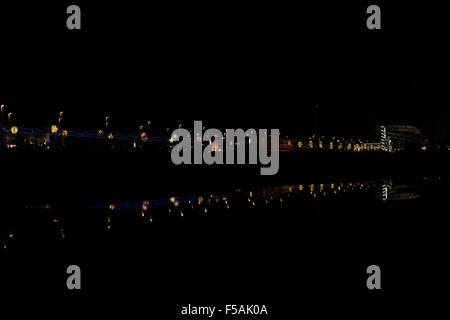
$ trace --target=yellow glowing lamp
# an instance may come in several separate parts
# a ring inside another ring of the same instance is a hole
[[[109,141],[110,140],[114,139],[114,137],[112,133],[111,132],[108,136]]]
[[[11,133],[13,134],[17,134],[18,132],[19,131],[17,126],[12,126],[11,129]]]
[[[67,130],[63,130],[61,133],[61,134],[63,137],[67,137],[68,135],[68,134]]]
[[[51,132],[52,134],[56,134],[58,131],[58,127],[56,125],[52,125],[51,128]]]

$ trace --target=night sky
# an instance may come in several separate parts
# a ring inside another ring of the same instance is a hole
[[[66,127],[95,128],[102,126],[105,115],[111,115],[113,127],[132,129],[138,127],[138,121],[150,120],[162,126],[174,124],[182,118],[189,128],[194,120],[206,120],[209,127],[262,127],[281,128],[288,134],[308,135],[313,132],[313,106],[319,105],[321,135],[366,135],[379,123],[410,124],[448,135],[449,119],[446,79],[449,70],[444,11],[432,6],[409,5],[397,6],[378,2],[382,11],[382,30],[367,30],[365,8],[373,2],[355,1],[344,4],[288,5],[269,4],[237,5],[223,4],[145,5],[141,2],[117,4],[106,2],[75,1],[82,9],[82,31],[66,30],[66,8],[70,3],[61,0],[57,5],[21,3],[1,10],[2,68],[0,99],[14,112],[18,125],[41,126],[56,122],[59,111],[64,110]]]

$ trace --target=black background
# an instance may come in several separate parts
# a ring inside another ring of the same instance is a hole
[[[313,130],[313,111],[316,104],[320,107],[320,134],[363,136],[373,133],[374,127],[382,123],[404,123],[420,126],[427,135],[448,137],[449,128],[446,92],[448,66],[444,9],[439,4],[411,3],[378,3],[382,10],[382,30],[367,30],[365,10],[369,2],[359,1],[332,3],[225,3],[151,4],[139,2],[76,1],[82,11],[82,30],[67,30],[65,9],[73,2],[60,1],[56,3],[2,3],[0,24],[1,40],[0,99],[14,114],[14,121],[19,125],[37,127],[55,123],[60,111],[64,110],[64,124],[69,128],[98,128],[103,126],[105,115],[111,116],[113,127],[119,131],[135,131],[144,121],[151,120],[157,127],[175,126],[180,119],[188,129],[195,120],[205,120],[209,127],[280,128],[284,135],[310,135]],[[234,229],[236,237],[227,241],[232,222],[221,220],[194,221],[192,228],[157,229],[151,234],[126,240],[114,238],[109,242],[93,237],[99,248],[90,248],[91,240],[67,249],[68,255],[56,262],[37,283],[42,285],[59,267],[79,258],[85,262],[89,271],[87,281],[94,281],[85,295],[92,297],[105,296],[109,299],[121,299],[127,295],[140,301],[150,299],[164,312],[162,300],[167,301],[169,313],[173,316],[175,305],[192,301],[207,302],[208,290],[215,293],[221,285],[228,288],[207,303],[221,303],[234,297],[240,302],[251,296],[253,304],[268,301],[280,311],[288,305],[291,312],[300,296],[338,299],[341,293],[360,292],[359,279],[366,277],[359,267],[372,263],[374,257],[382,260],[392,241],[404,235],[396,233],[408,213],[403,212],[393,220],[386,213],[374,225],[370,215],[363,218],[352,215],[340,220],[333,216],[333,206],[345,213],[345,205],[310,203],[304,209],[308,215],[294,218],[302,230],[290,220],[297,211],[295,206],[280,214],[281,218],[273,222],[271,210],[264,212],[257,218],[253,212]],[[117,168],[117,176],[127,177],[134,188],[113,190],[119,193],[146,187],[155,192],[161,184],[170,189],[172,179],[179,173],[192,180],[183,183],[186,188],[210,190],[220,188],[221,181],[194,180],[197,172],[190,168],[167,177],[152,171],[151,178],[133,178]],[[141,255],[140,247],[130,251],[126,245],[138,241],[159,241],[163,236],[169,239],[165,246],[152,248],[152,256],[175,262],[197,261],[184,270],[194,275],[206,274],[219,283],[201,282],[203,290],[194,291],[196,278],[178,274],[177,264],[167,270]],[[97,195],[95,181],[89,181],[81,195],[99,199],[120,196],[103,189]],[[357,228],[362,225],[391,231],[381,244]],[[273,226],[272,236],[292,245],[281,248],[274,246],[264,237],[267,226]],[[294,241],[308,243],[314,235],[315,245],[302,252],[291,253]],[[299,289],[287,302],[274,302],[278,291]],[[264,263],[278,265],[267,283],[258,280],[268,276],[259,266]],[[220,176],[226,184],[238,183],[239,172],[232,175],[225,169]],[[46,198],[65,197],[64,201],[79,195],[58,190]],[[377,213],[362,200],[349,207]],[[116,168],[111,164],[102,174],[112,183]],[[234,291],[233,286],[248,280],[249,291]],[[157,272],[173,274],[168,287]],[[247,170],[247,184],[262,178]],[[419,282],[419,288],[430,289],[424,276]],[[153,267],[152,277],[145,277],[145,267]],[[351,230],[368,242],[357,243]],[[362,253],[366,245],[372,250],[373,257]],[[227,268],[236,271],[225,277],[221,272]],[[80,170],[68,171],[75,181]],[[73,156],[73,164],[86,157],[82,155]],[[397,285],[408,283],[410,272]],[[107,161],[104,154],[89,157]],[[155,286],[163,290],[160,296],[152,290]],[[364,290],[363,298],[380,298],[377,294],[367,296]],[[38,259],[41,252],[37,251],[29,260]],[[214,169],[203,173],[203,178],[213,174]],[[276,257],[289,264],[284,269]],[[19,156],[16,160],[18,168],[24,160]],[[222,253],[234,248],[225,259]],[[306,255],[305,264],[296,259]],[[308,230],[308,224],[315,225],[318,229]],[[56,158],[55,162],[64,170],[64,165]],[[56,295],[49,290],[42,297]],[[211,255],[202,257],[200,253],[209,251]],[[217,241],[204,242],[206,236]],[[39,198],[43,189],[32,195]],[[281,175],[290,176],[285,168]],[[335,266],[335,261],[348,261]],[[76,209],[68,215],[77,216]],[[413,219],[412,225],[422,223]],[[26,272],[26,264],[19,270]],[[206,271],[198,270],[200,264]]]
[[[77,2],[82,8],[82,31],[67,30],[65,9],[69,3],[62,1],[56,4],[17,4],[2,11],[2,66],[2,99],[16,114],[18,123],[38,125],[56,121],[59,111],[64,110],[67,127],[101,127],[105,115],[110,115],[114,127],[136,128],[139,120],[151,120],[163,126],[178,119],[186,120],[185,126],[191,126],[192,119],[213,121],[211,127],[256,126],[291,129],[293,133],[308,134],[312,131],[312,110],[317,103],[320,107],[322,134],[365,134],[379,123],[399,122],[427,126],[436,126],[435,120],[449,115],[442,101],[445,96],[445,75],[448,69],[444,11],[436,5],[416,3],[394,4],[382,3],[382,30],[366,29],[367,4],[362,1],[310,4],[236,3],[158,4],[95,2]]]

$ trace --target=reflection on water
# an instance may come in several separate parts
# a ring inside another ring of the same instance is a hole
[[[382,200],[411,200],[420,197],[419,188],[420,190],[420,185],[416,184],[399,184],[395,185],[392,180],[382,182]],[[425,177],[424,180],[428,180]]]
[[[450,242],[448,231],[448,217],[450,185],[447,178],[404,178],[357,181],[342,181],[277,185],[236,189],[214,193],[170,194],[166,197],[150,197],[136,201],[117,200],[100,202],[80,201],[75,202],[54,201],[46,203],[1,203],[0,228],[0,259],[7,269],[1,282],[7,296],[12,291],[19,297],[24,292],[65,294],[65,268],[71,264],[79,264],[89,275],[89,296],[119,295],[124,292],[137,294],[141,286],[154,298],[160,297],[162,291],[171,296],[175,288],[185,296],[191,294],[190,288],[197,286],[208,288],[205,292],[219,294],[227,289],[267,296],[278,296],[283,290],[283,284],[290,283],[309,292],[316,287],[318,293],[344,287],[365,295],[367,289],[365,285],[367,264],[379,264],[386,273],[383,295],[400,296],[434,292],[438,295],[446,294],[448,290],[438,290],[449,267],[442,257]],[[31,266],[40,270],[31,287],[26,276]],[[123,279],[123,283],[111,282],[112,278]]]
[[[282,207],[288,200],[307,201],[318,201],[338,199],[355,199],[363,196],[370,200],[377,201],[412,200],[420,197],[421,188],[424,186],[424,182],[430,182],[431,178],[424,178],[420,183],[408,184],[398,182],[391,180],[328,183],[314,184],[299,184],[268,186],[259,187],[247,190],[237,189],[226,194],[217,194],[186,196],[173,196],[161,199],[120,202],[112,202],[89,205],[70,203],[70,206],[78,207],[80,211],[86,210],[92,213],[99,212],[106,213],[105,224],[105,231],[113,231],[113,221],[119,214],[140,214],[142,223],[155,223],[164,214],[169,217],[181,219],[191,215],[199,216],[224,212],[232,210],[244,211],[248,208],[258,208],[265,207],[271,208]],[[50,216],[49,220],[56,229],[56,234],[59,239],[64,239],[68,236],[65,227],[67,220],[60,212],[64,212],[65,206],[49,203],[33,203],[24,205],[25,210],[45,210],[58,212],[59,216]],[[20,229],[20,225],[9,226],[1,231],[1,245],[3,252],[7,251],[11,242],[15,240],[15,230]]]

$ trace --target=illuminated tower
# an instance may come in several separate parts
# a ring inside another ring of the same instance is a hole
[[[386,127],[384,126],[380,126],[380,144],[381,150],[386,151],[388,150],[388,142],[387,138]]]

